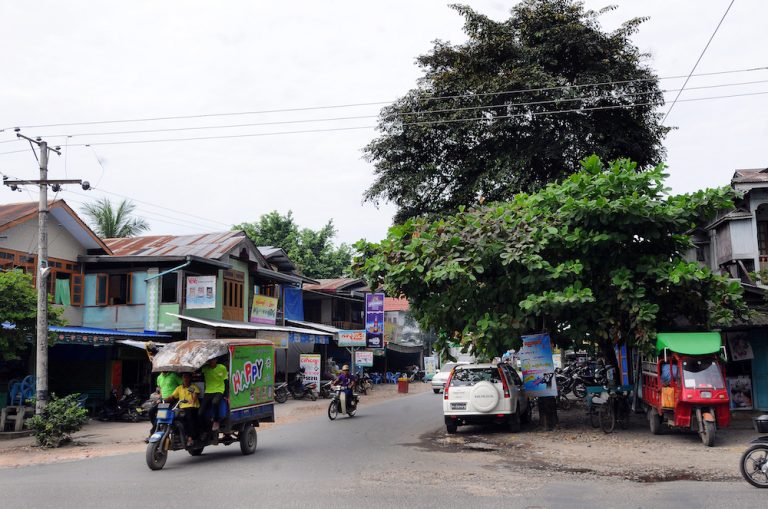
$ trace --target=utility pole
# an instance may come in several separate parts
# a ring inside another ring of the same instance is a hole
[[[37,293],[36,348],[36,398],[35,413],[40,414],[47,404],[49,399],[48,380],[48,287],[47,280],[50,273],[50,268],[48,264],[48,210],[47,189],[50,184],[55,192],[60,190],[62,184],[80,184],[85,191],[90,188],[90,183],[75,179],[53,180],[48,180],[48,161],[49,151],[61,154],[59,147],[50,148],[47,143],[39,138],[32,139],[19,133],[17,128],[17,137],[25,139],[39,147],[39,180],[5,180],[2,182],[13,190],[20,190],[19,185],[39,185],[37,274],[35,274]]]

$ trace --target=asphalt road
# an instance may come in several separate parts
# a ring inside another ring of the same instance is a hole
[[[192,458],[182,451],[171,454],[163,471],[150,472],[141,453],[14,469],[0,470],[0,500],[3,508],[23,508],[54,507],[64,509],[147,507],[227,508],[294,507],[298,508],[333,507],[463,508],[502,507],[592,508],[601,507],[632,508],[753,508],[768,508],[768,490],[757,490],[742,482],[692,482],[638,483],[558,472],[512,468],[496,454],[465,450],[449,451],[434,447],[428,437],[443,428],[439,397],[427,392],[367,406],[363,401],[355,418],[340,417],[331,423],[326,416],[280,426],[259,433],[258,452],[253,456],[241,456],[238,444],[208,448],[201,457]]]

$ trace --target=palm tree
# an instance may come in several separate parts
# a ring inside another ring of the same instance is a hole
[[[133,203],[125,199],[115,209],[108,198],[103,198],[93,203],[85,204],[82,210],[89,219],[90,225],[97,235],[103,238],[113,238],[132,237],[148,230],[150,227],[147,221],[142,218],[130,217],[136,207]]]

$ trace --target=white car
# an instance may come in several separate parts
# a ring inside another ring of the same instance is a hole
[[[452,370],[455,366],[459,365],[463,365],[470,364],[467,362],[450,362],[444,364],[431,380],[432,388],[434,393],[437,394],[443,391],[444,386],[447,381]]]
[[[512,367],[506,363],[458,365],[452,372],[444,389],[443,412],[448,434],[456,433],[458,426],[467,424],[490,423],[505,424],[510,431],[518,431],[521,423],[529,423],[531,416],[531,408],[520,377]]]

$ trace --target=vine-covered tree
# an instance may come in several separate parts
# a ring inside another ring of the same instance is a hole
[[[685,327],[714,327],[747,316],[740,285],[683,258],[692,243],[686,232],[732,207],[735,193],[731,188],[710,189],[686,195],[669,196],[664,186],[663,165],[641,173],[629,159],[617,160],[606,167],[595,155],[584,161],[582,170],[558,184],[550,184],[535,194],[520,193],[511,201],[478,206],[441,219],[414,218],[391,228],[386,239],[378,244],[359,242],[355,268],[375,288],[381,286],[388,295],[406,295],[422,327],[442,333],[436,346],[446,354],[450,342],[458,342],[481,357],[492,357],[519,346],[520,335],[545,329],[560,345],[586,339],[597,342],[606,353],[616,341],[645,348],[652,346],[657,331]]]
[[[415,88],[380,113],[379,128],[382,134],[365,148],[365,155],[375,166],[375,180],[364,196],[371,202],[390,201],[398,207],[395,223],[420,214],[454,213],[460,205],[470,206],[481,198],[491,202],[509,199],[519,191],[531,192],[577,168],[579,161],[596,152],[607,160],[625,157],[637,162],[641,170],[662,162],[664,153],[661,142],[668,129],[661,125],[657,108],[664,103],[655,74],[644,63],[644,57],[629,39],[644,19],[631,19],[613,32],[602,31],[598,18],[600,13],[584,9],[582,3],[569,0],[524,0],[511,10],[511,16],[502,22],[493,20],[463,5],[452,6],[465,18],[464,29],[469,40],[460,45],[436,40],[432,51],[416,59],[424,74]]]

